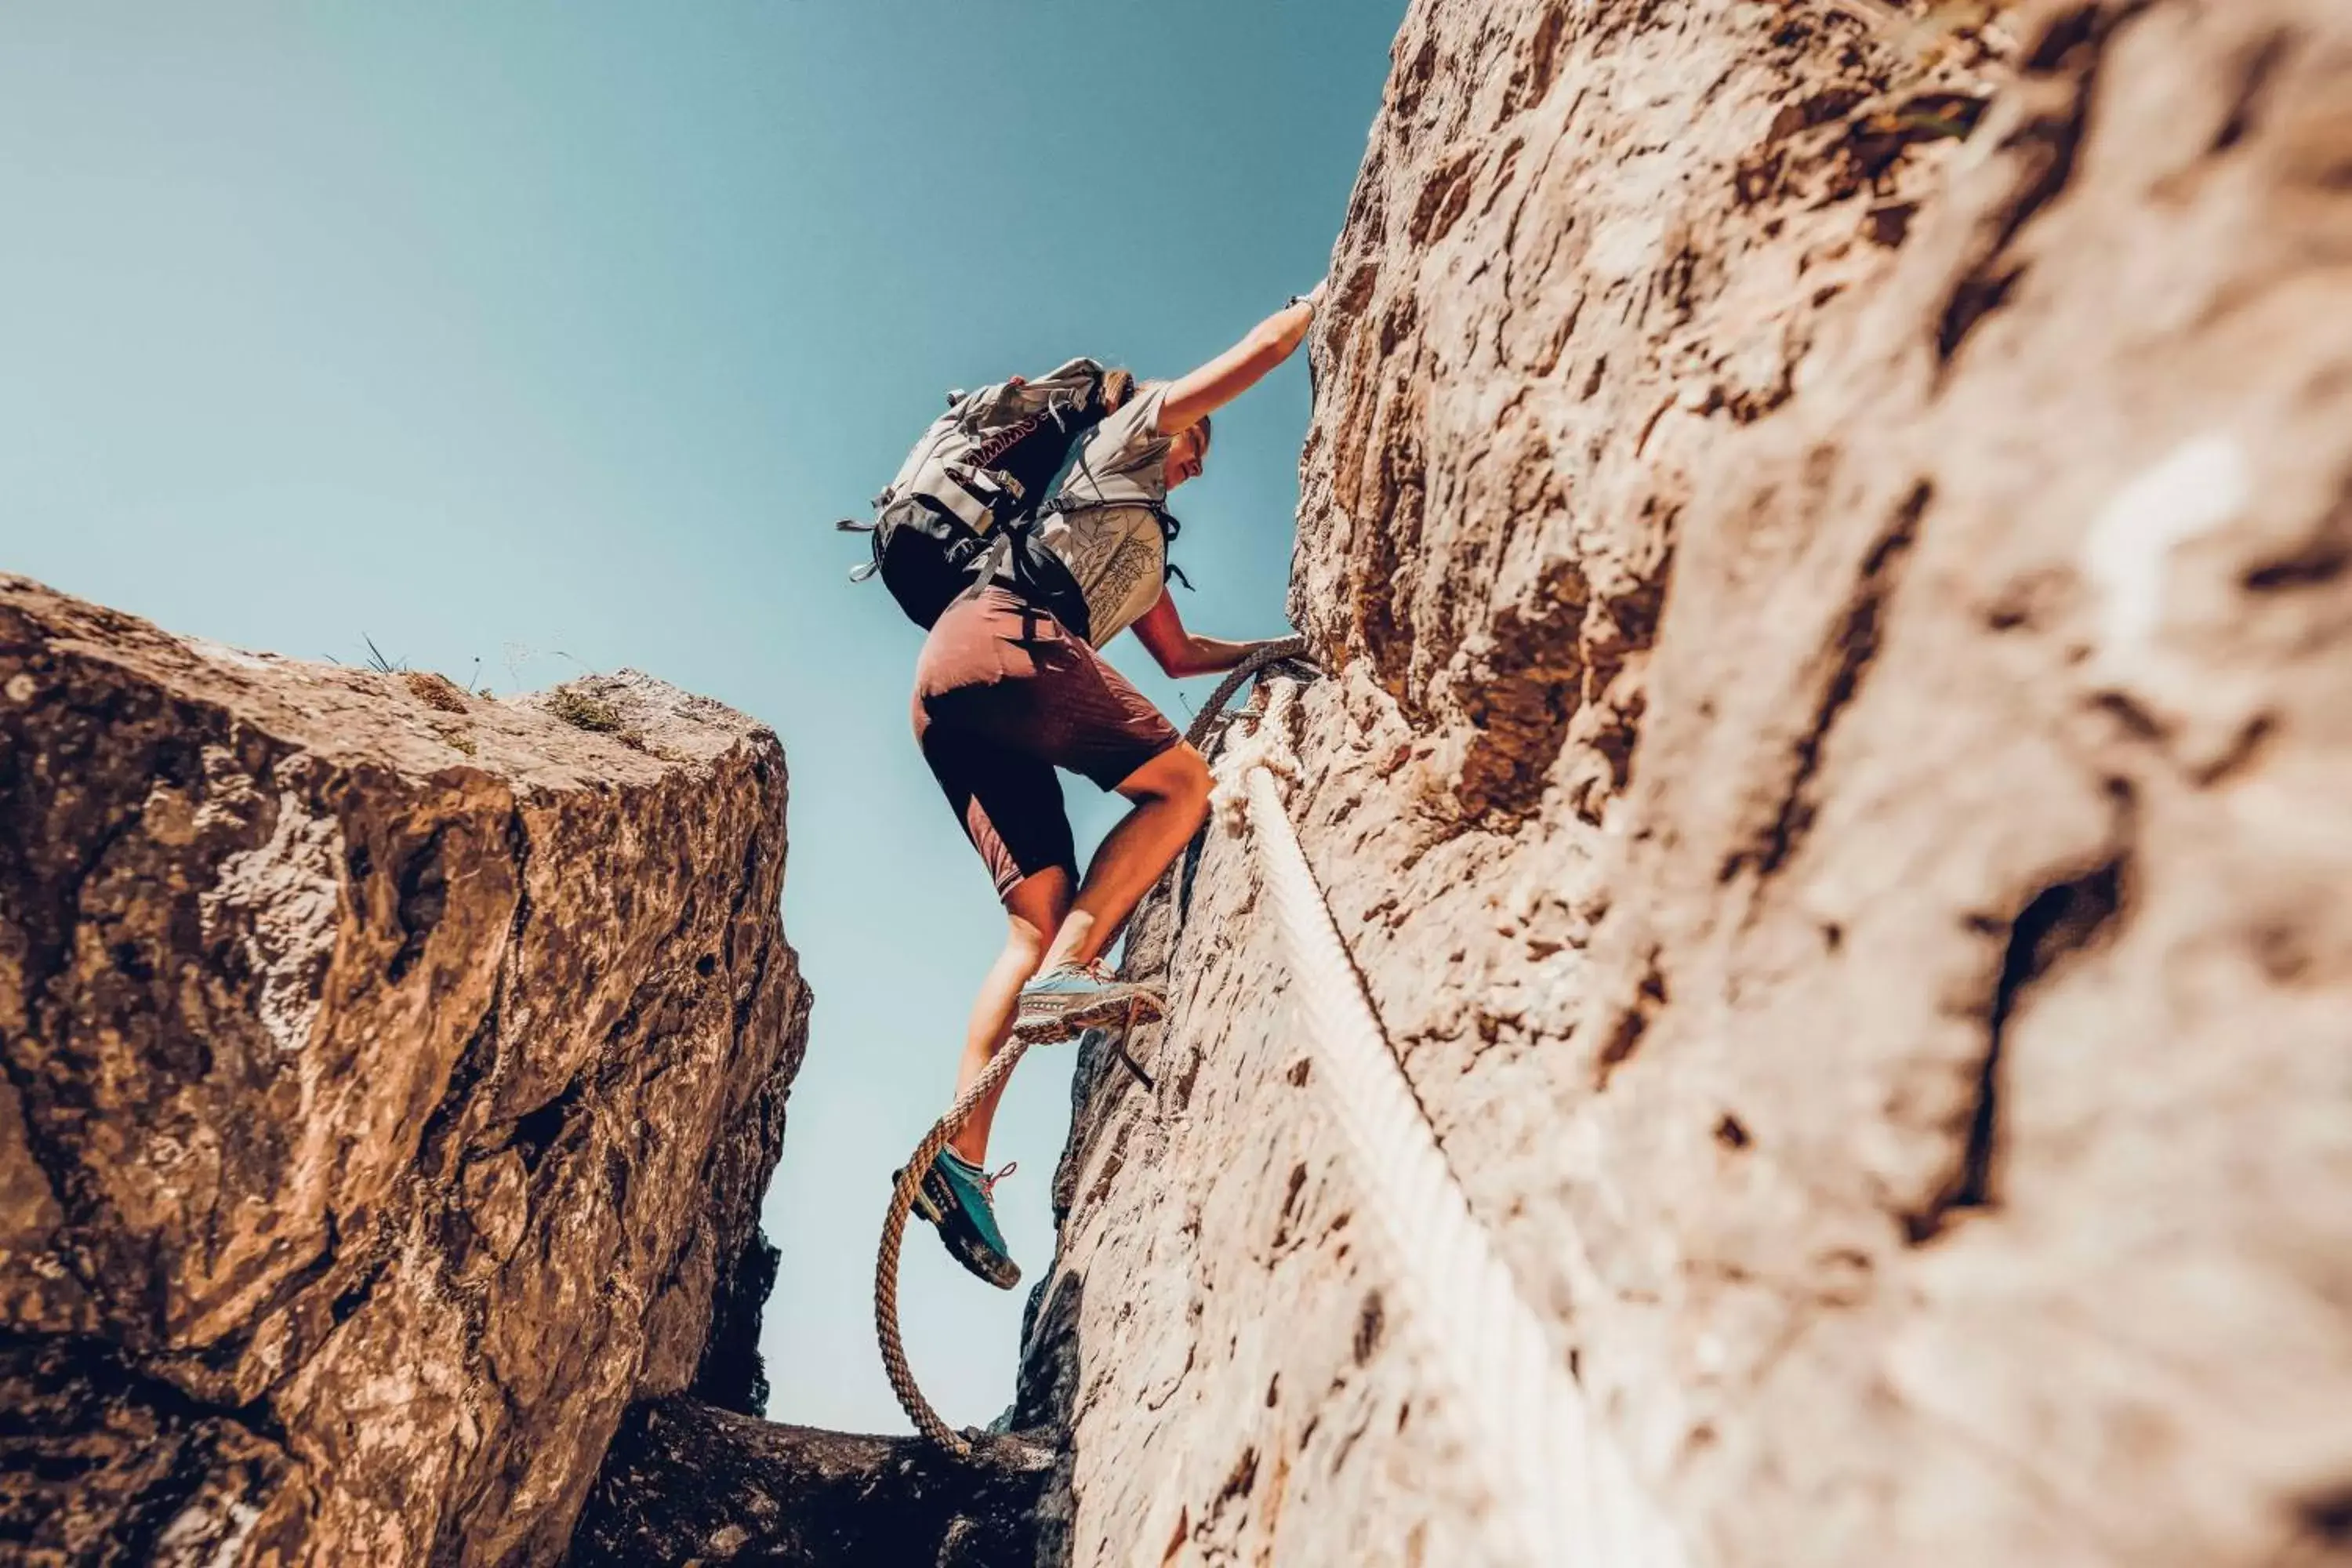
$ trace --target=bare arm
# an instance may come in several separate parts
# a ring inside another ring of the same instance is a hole
[[[1319,284],[1312,294],[1265,320],[1237,344],[1198,369],[1171,384],[1158,418],[1160,435],[1175,435],[1234,400],[1290,356],[1305,337],[1324,291]]]
[[[1164,587],[1158,602],[1131,627],[1166,675],[1177,679],[1231,670],[1263,644],[1254,641],[1234,641],[1194,634],[1184,626],[1171,595]]]

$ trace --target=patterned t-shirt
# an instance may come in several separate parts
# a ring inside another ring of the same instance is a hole
[[[1171,443],[1156,427],[1168,388],[1164,384],[1143,391],[1089,434],[1058,492],[1058,506],[1040,519],[1036,536],[1072,574],[1088,607],[1088,642],[1101,647],[1153,607],[1164,588],[1166,544],[1158,510],[1167,496],[1163,464]]]

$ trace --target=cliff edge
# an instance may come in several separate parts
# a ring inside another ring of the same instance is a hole
[[[718,1404],[757,1407],[756,1319],[774,1267],[755,1226],[804,1041],[809,996],[781,927],[786,766],[774,735],[735,712],[633,673],[497,702],[432,677],[310,665],[184,638],[13,577],[0,577],[0,1532],[36,1563],[495,1564],[558,1557],[626,1405],[691,1389]]]

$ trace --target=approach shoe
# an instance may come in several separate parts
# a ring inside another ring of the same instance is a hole
[[[1034,978],[1021,992],[1014,1032],[1027,1044],[1045,1044],[1075,1037],[1087,1028],[1133,1020],[1139,1023],[1159,1020],[1165,1013],[1165,993],[1156,985],[1118,980],[1098,961],[1087,964],[1062,964]]]
[[[916,1192],[911,1206],[914,1213],[936,1226],[949,1252],[971,1272],[997,1288],[1011,1290],[1019,1281],[1022,1273],[1011,1256],[992,1210],[992,1191],[996,1184],[1014,1173],[1018,1163],[1009,1163],[992,1175],[965,1161],[950,1148],[935,1156]]]

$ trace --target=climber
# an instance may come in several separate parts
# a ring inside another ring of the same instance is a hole
[[[1229,671],[1262,644],[1206,637],[1186,629],[1167,589],[1167,547],[1178,526],[1164,506],[1169,491],[1200,474],[1211,442],[1211,416],[1288,358],[1304,338],[1324,291],[1321,285],[1262,322],[1234,347],[1178,381],[1145,384],[1086,437],[1059,490],[1032,527],[999,543],[992,574],[940,614],[919,655],[912,709],[915,739],[993,879],[1011,929],[971,1012],[957,1087],[960,1097],[1016,1029],[1031,1043],[1069,1038],[1097,1022],[1159,1017],[1165,1003],[1157,988],[1114,979],[1100,960],[1124,920],[1204,821],[1211,778],[1202,755],[1096,650],[1129,627],[1171,678]],[[984,1163],[998,1085],[923,1174],[915,1211],[938,1226],[951,1254],[982,1279],[1009,1290],[1021,1278],[993,1216],[992,1177]],[[1133,803],[1080,876],[1055,768],[1076,772]]]

